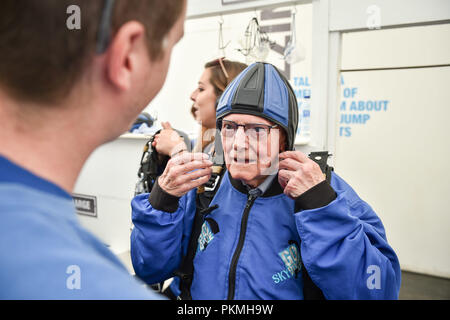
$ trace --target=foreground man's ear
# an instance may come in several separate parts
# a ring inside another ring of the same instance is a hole
[[[115,35],[107,52],[108,57],[107,60],[106,71],[108,79],[114,86],[120,90],[127,90],[131,87],[132,79],[132,75],[139,67],[142,58],[149,59],[147,49],[145,37],[145,27],[140,23],[133,20],[122,25]],[[142,54],[144,50],[145,55]]]

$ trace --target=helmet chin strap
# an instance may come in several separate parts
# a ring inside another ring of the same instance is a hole
[[[221,165],[225,164],[223,147],[222,142],[222,140],[220,130],[216,130],[215,141],[214,149],[214,153],[212,161],[214,164]]]

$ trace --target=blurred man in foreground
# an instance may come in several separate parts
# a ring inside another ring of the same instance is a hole
[[[186,0],[116,0],[97,1],[85,0],[1,0],[0,5],[0,267],[0,299],[144,299],[159,298],[130,276],[126,269],[102,243],[81,227],[77,221],[71,196],[76,180],[85,161],[98,146],[114,139],[127,130],[138,115],[160,90],[165,80],[173,47],[183,37]]]

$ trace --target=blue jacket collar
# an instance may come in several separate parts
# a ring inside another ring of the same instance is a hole
[[[49,193],[63,198],[72,199],[72,196],[60,187],[53,183],[38,176],[23,168],[4,157],[0,155],[0,183],[10,183],[26,185],[28,187]]]
[[[275,196],[283,193],[283,190],[280,185],[278,181],[278,174],[277,174],[267,178],[273,180],[269,181],[271,183],[270,184],[265,191],[261,196],[263,198]],[[236,190],[242,193],[247,195],[249,193],[249,189],[238,179],[234,179],[229,172],[227,170],[227,174],[231,184]]]

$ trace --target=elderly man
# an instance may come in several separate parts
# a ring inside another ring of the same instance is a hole
[[[211,174],[211,162],[196,155],[186,153],[172,159],[150,193],[137,196],[132,202],[134,229],[132,235],[132,259],[136,274],[148,283],[163,281],[184,266],[189,255],[193,268],[192,275],[176,272],[181,278],[176,277],[170,288],[174,296],[197,299],[397,299],[400,285],[400,271],[398,259],[386,239],[382,223],[370,206],[358,197],[351,187],[334,173],[327,180],[317,164],[302,153],[293,149],[298,120],[298,110],[295,96],[288,82],[278,70],[270,64],[256,63],[244,70],[227,88],[220,100],[217,110],[217,127],[220,131],[226,166],[226,170],[208,209],[196,214],[200,202],[193,187],[208,180]],[[193,221],[200,216],[202,220],[199,234],[191,233]],[[195,164],[204,166],[193,171]]]

